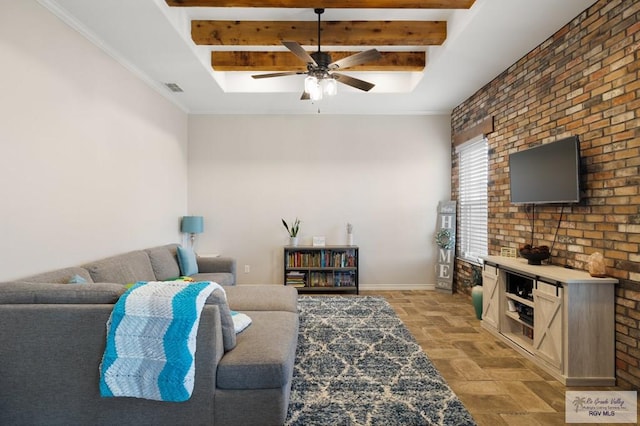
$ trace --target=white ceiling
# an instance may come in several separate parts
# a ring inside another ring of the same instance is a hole
[[[250,73],[215,73],[210,66],[210,47],[196,46],[190,38],[190,19],[253,20],[317,20],[312,9],[208,8],[171,8],[162,0],[38,0],[46,7],[101,48],[185,111],[194,114],[302,114],[321,112],[325,114],[428,114],[447,113],[541,43],[592,4],[595,0],[478,0],[470,10],[337,9],[327,10],[321,20],[447,20],[447,38],[444,45],[426,48],[427,64],[422,73],[343,72],[374,83],[376,87],[367,94],[340,84],[338,96],[315,103],[300,100],[304,76],[293,76],[256,80],[250,78]],[[184,93],[172,93],[163,83],[177,83]],[[413,47],[397,48],[387,50],[417,50]],[[327,50],[349,49],[326,46]]]

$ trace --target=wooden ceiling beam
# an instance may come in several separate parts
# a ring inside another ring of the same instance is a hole
[[[442,44],[446,38],[446,21],[327,21],[322,23],[321,41],[323,45],[346,46],[421,46]],[[302,45],[317,45],[317,23],[313,21],[227,21],[193,20],[191,24],[192,38],[197,45],[256,46],[268,46],[281,45],[281,41],[296,41]]]
[[[272,8],[323,8],[330,9],[347,8],[370,9],[386,8],[393,9],[469,9],[473,4],[475,0],[316,0],[314,3],[307,0],[166,0],[167,5],[175,7],[249,7]]]
[[[301,60],[291,53],[286,51],[281,52],[245,51],[214,51],[211,55],[211,64],[215,71],[306,71],[306,66]],[[347,71],[422,71],[425,66],[426,52],[381,52],[382,57],[374,62],[348,68]],[[358,52],[329,52],[333,61],[349,56]]]

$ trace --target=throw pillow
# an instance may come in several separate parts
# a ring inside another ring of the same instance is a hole
[[[195,253],[192,248],[186,248],[178,245],[177,250],[178,259],[180,270],[182,275],[193,275],[199,273],[198,268],[197,261]]]
[[[73,275],[68,281],[69,284],[82,284],[87,283],[87,280],[81,276],[77,274]]]
[[[236,334],[240,333],[252,323],[251,318],[246,314],[235,311],[231,311],[232,318],[234,323],[235,331]]]
[[[192,277],[188,276],[179,276],[179,277],[166,280],[164,281],[176,281],[191,282],[195,282],[195,281]]]

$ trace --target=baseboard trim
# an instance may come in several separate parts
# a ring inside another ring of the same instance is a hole
[[[418,290],[435,290],[435,284],[367,284],[359,283],[359,289],[365,291],[385,291]]]

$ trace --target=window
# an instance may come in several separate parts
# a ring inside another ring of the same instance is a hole
[[[458,236],[460,244],[460,257],[471,262],[479,263],[479,257],[488,254],[488,234],[487,230],[488,204],[487,188],[488,184],[488,143],[484,137],[479,137],[461,144],[456,150],[459,156],[459,223]]]

